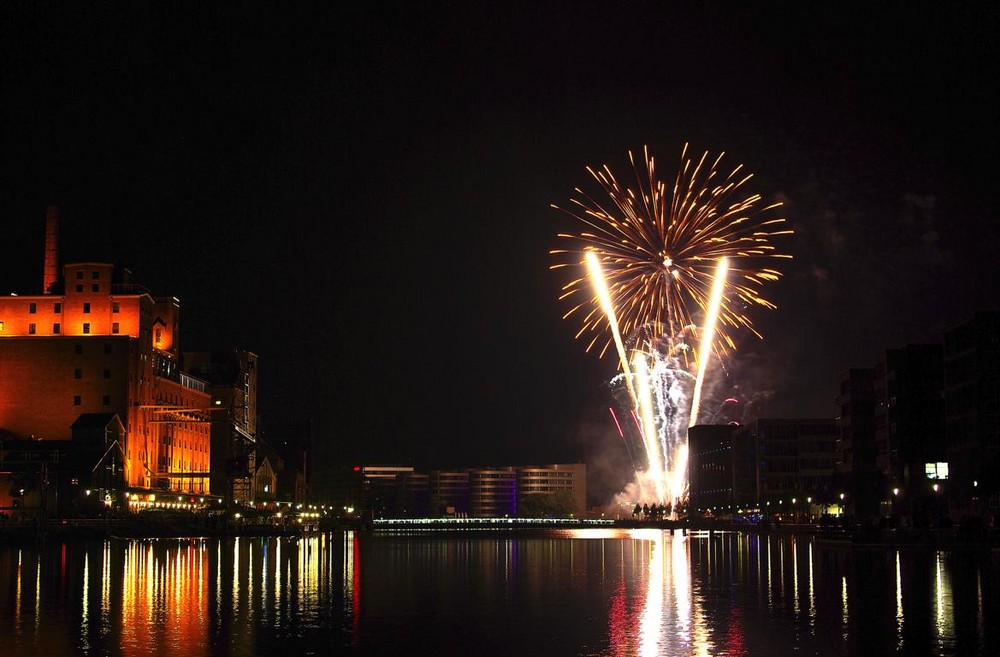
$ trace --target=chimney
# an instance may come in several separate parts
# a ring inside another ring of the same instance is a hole
[[[58,279],[58,229],[59,211],[58,206],[51,204],[47,206],[44,259],[43,294],[50,294]]]

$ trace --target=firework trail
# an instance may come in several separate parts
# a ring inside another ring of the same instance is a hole
[[[755,306],[774,308],[758,291],[765,283],[778,280],[782,274],[768,264],[775,259],[792,257],[778,252],[771,239],[793,232],[783,227],[784,219],[773,216],[780,203],[761,207],[761,196],[743,190],[752,177],[737,166],[727,174],[721,173],[722,154],[711,160],[707,152],[696,160],[688,158],[685,144],[680,169],[671,190],[655,176],[654,158],[643,149],[644,173],[630,151],[628,155],[635,178],[635,188],[622,185],[607,166],[586,169],[608,199],[601,202],[578,187],[568,209],[553,205],[585,226],[579,233],[559,233],[569,246],[551,251],[558,261],[550,268],[584,271],[564,284],[560,298],[572,302],[564,318],[578,317],[582,322],[576,338],[585,337],[587,352],[598,346],[601,358],[614,343],[623,372],[612,382],[627,387],[630,407],[646,452],[645,469],[636,471],[637,499],[676,505],[686,497],[687,427],[697,422],[703,386],[712,352],[722,357],[735,348],[734,333],[742,328],[760,337],[743,309]],[[695,353],[689,344],[696,336],[695,315],[704,318],[699,349]],[[628,356],[623,335],[628,337],[632,355]]]
[[[708,310],[702,331],[700,347],[698,351],[698,371],[691,406],[689,427],[696,425],[699,415],[702,390],[708,363],[711,353],[711,347],[722,302],[722,295],[728,271],[728,261],[727,257],[721,257],[718,262]]]

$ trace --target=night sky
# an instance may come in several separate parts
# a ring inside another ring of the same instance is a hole
[[[539,462],[623,457],[606,409],[615,360],[585,353],[557,296],[564,279],[548,270],[557,232],[574,229],[573,221],[549,208],[589,182],[584,166],[605,164],[625,175],[627,150],[650,145],[662,176],[672,179],[684,142],[756,172],[752,190],[783,201],[796,235],[782,245],[796,257],[766,293],[780,308],[751,315],[765,340],[746,335],[730,364],[730,382],[748,404],[747,416],[832,417],[839,371],[873,365],[880,349],[933,340],[977,310],[998,307],[996,172],[998,97],[998,9],[939,2],[846,10],[840,3],[687,8],[677,3],[419,3],[323,2],[257,9],[255,3],[207,3],[4,3],[0,8],[0,291],[40,291],[45,205],[61,205],[61,261],[114,261],[125,265],[156,295],[176,295],[182,303],[182,349],[246,347],[260,355],[260,408],[264,425],[313,417],[320,463],[395,462],[426,467]]]

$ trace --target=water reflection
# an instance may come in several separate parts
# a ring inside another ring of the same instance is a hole
[[[604,529],[491,535],[451,533],[376,534],[348,532],[293,538],[243,538],[224,540],[111,541],[0,549],[0,620],[8,630],[0,635],[0,654],[37,655],[99,654],[188,656],[329,653],[351,654],[606,655],[617,657],[675,655],[990,654],[1000,648],[1000,638],[984,619],[996,613],[1000,567],[995,556],[925,551],[853,550],[817,544],[811,537]]]
[[[645,550],[636,553],[642,563],[624,563],[643,575],[635,578],[646,586],[641,596],[628,595],[628,568],[610,600],[607,655],[705,655],[786,654],[792,650],[816,654],[991,654],[987,648],[996,638],[986,632],[982,577],[983,558],[995,577],[997,564],[995,558],[973,555],[958,556],[919,550],[909,554],[893,550],[855,551],[851,548],[818,546],[812,538],[720,533],[684,534],[644,530],[632,532],[629,539],[647,544]],[[969,618],[960,619],[956,610],[952,559],[976,561],[974,577],[969,583]],[[933,637],[907,637],[907,615],[920,617],[922,603],[933,613]],[[914,570],[908,579],[933,576],[931,591],[915,587],[904,612],[904,563],[910,561]],[[895,591],[883,606],[881,591]],[[930,570],[922,566],[929,554],[934,561]],[[968,635],[965,650],[960,649],[963,630]],[[886,629],[894,635],[887,641]]]

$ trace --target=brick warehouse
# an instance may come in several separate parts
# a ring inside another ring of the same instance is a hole
[[[83,413],[112,413],[118,416],[127,431],[123,447],[124,483],[128,488],[209,494],[211,397],[204,382],[179,371],[179,301],[171,297],[153,297],[147,289],[129,282],[125,271],[116,276],[113,265],[105,263],[77,263],[64,266],[62,281],[56,280],[47,247],[43,295],[0,297],[0,433],[13,440],[68,441],[73,437],[71,427]]]

